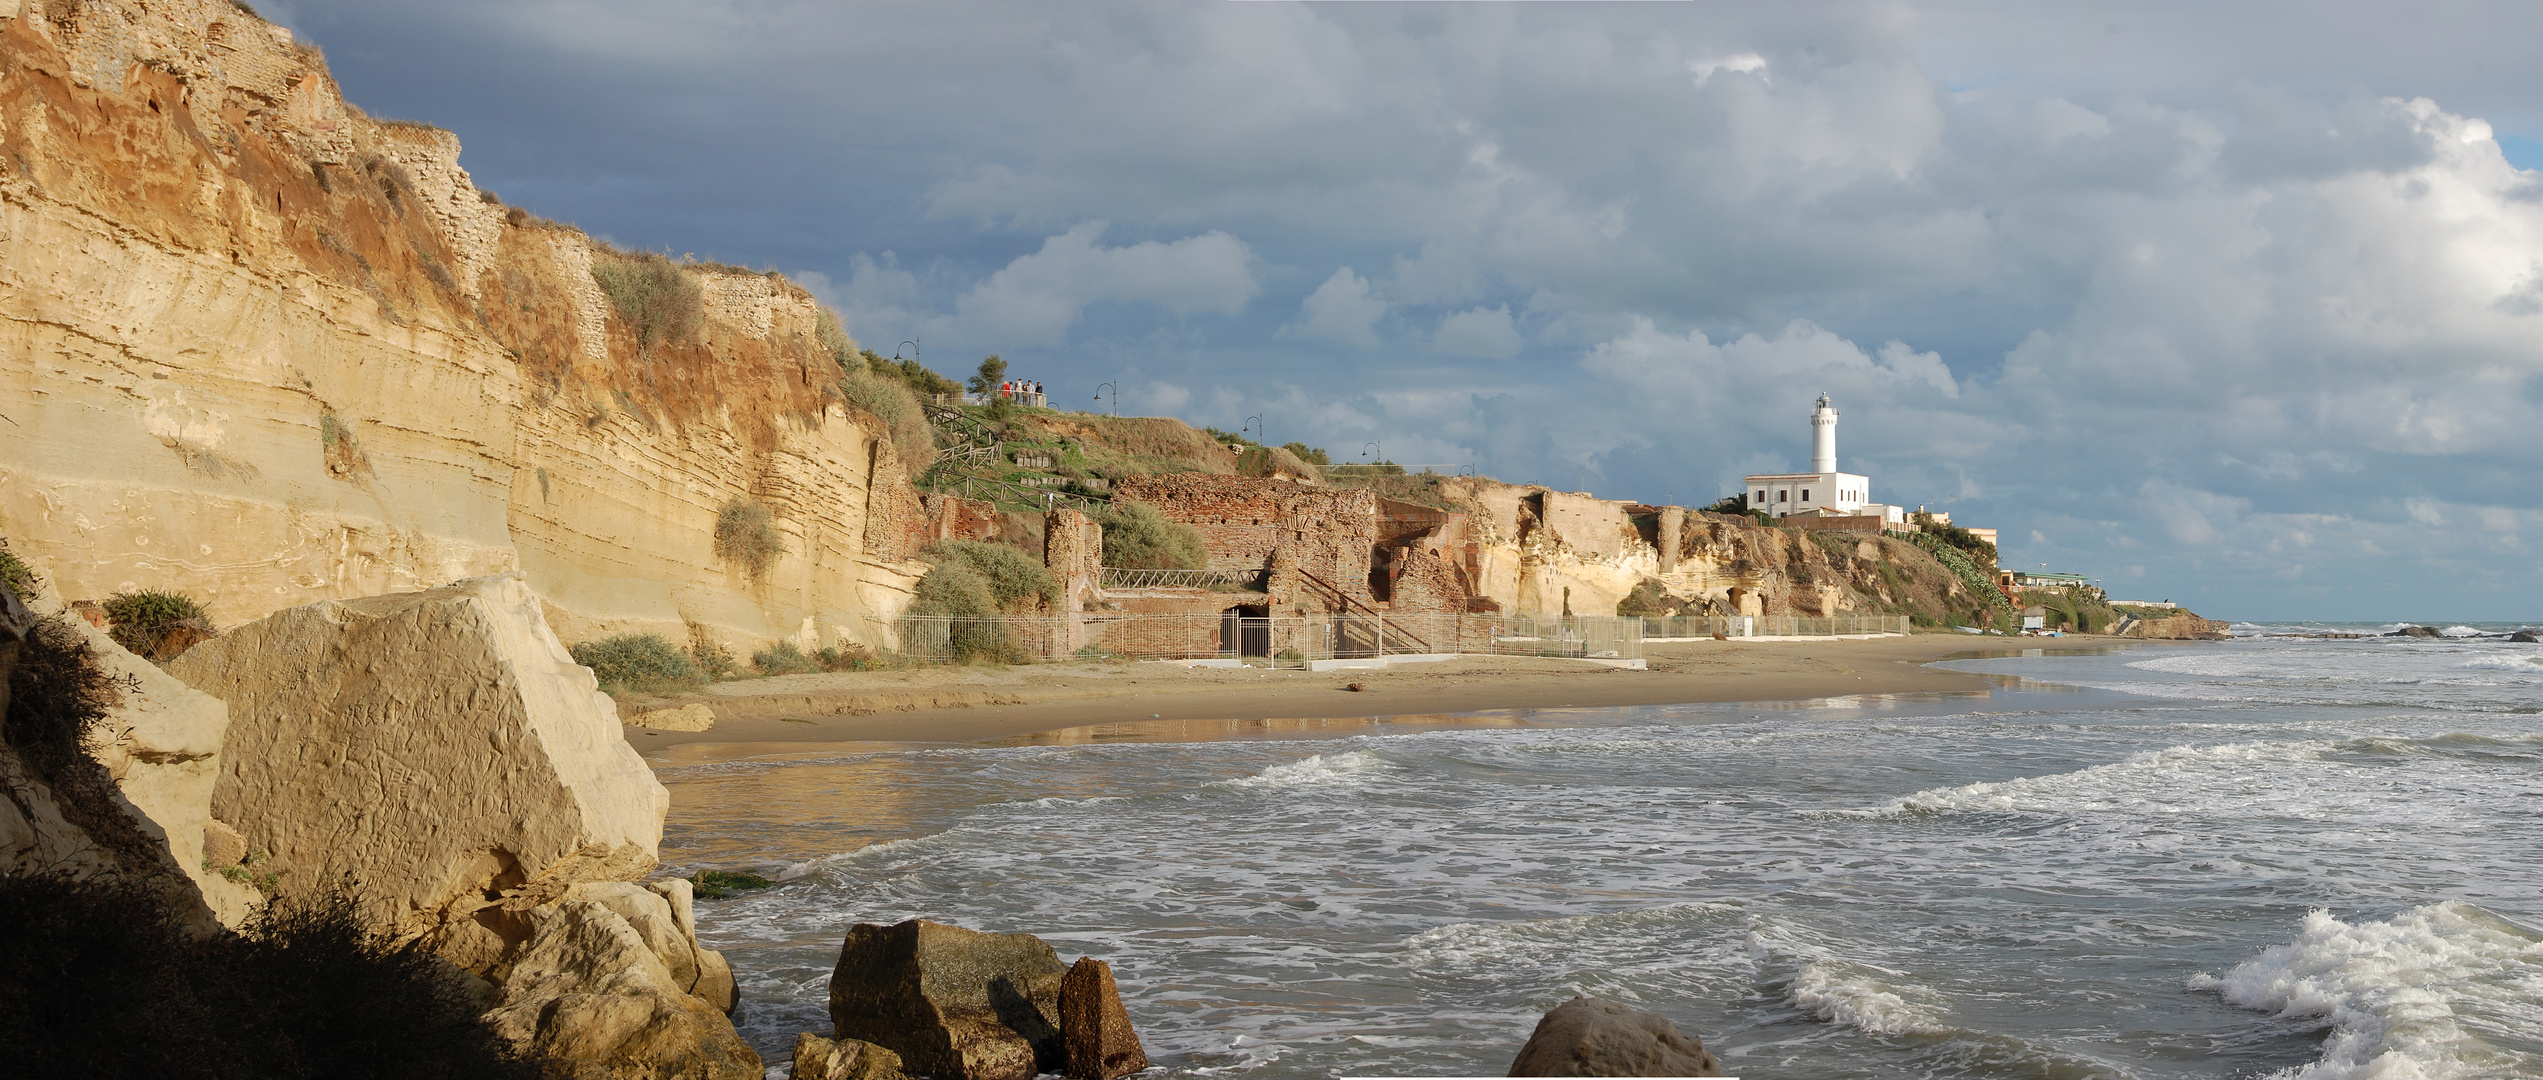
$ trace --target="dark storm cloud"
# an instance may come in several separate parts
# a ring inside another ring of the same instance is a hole
[[[2501,155],[2543,131],[2529,93],[2536,16],[2491,6],[2103,5],[2080,18],[2017,4],[1543,5],[568,3],[302,4],[276,13],[322,43],[358,104],[458,130],[477,178],[514,201],[628,244],[785,269],[843,307],[854,333],[879,349],[913,337],[949,372],[993,350],[1068,396],[1115,378],[1133,406],[1231,428],[1248,415],[1349,458],[1374,441],[1394,460],[1472,463],[1484,472],[1650,500],[1708,502],[1750,471],[1800,466],[1809,398],[1837,394],[1843,457],[1886,497],[2003,528],[2008,565],[2043,562],[2240,613],[2533,615],[2543,482],[2514,466],[2543,417],[2543,181]]]

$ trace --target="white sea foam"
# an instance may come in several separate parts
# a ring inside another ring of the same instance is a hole
[[[2456,667],[2464,669],[2497,670],[2528,674],[2543,674],[2543,652],[2519,652],[2500,655],[2480,657],[2459,663]]]
[[[1272,766],[1253,776],[1220,781],[1212,786],[1258,789],[1291,789],[1355,783],[1389,771],[1392,767],[1375,754],[1365,751],[1350,751],[1331,755],[1317,754],[1302,760]]]
[[[2450,902],[2413,908],[2384,920],[2348,923],[2318,908],[2305,916],[2297,938],[2246,960],[2221,977],[2202,973],[2189,979],[2191,989],[2216,990],[2229,1003],[2282,1018],[2319,1021],[2330,1028],[2318,1061],[2274,1074],[2273,1080],[2433,1080],[2537,1075],[2543,1059],[2533,1048],[2533,1033],[2543,1029],[2543,938],[2468,904]]]

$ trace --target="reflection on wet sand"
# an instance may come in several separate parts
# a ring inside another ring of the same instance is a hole
[[[984,742],[986,746],[1058,746],[1129,742],[1192,742],[1273,738],[1336,738],[1369,735],[1401,734],[1449,728],[1512,728],[1529,726],[1531,711],[1340,718],[1127,721],[1067,728]]]

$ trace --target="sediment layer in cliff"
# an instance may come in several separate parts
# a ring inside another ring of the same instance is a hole
[[[75,599],[143,586],[188,591],[224,626],[297,604],[426,587],[479,574],[521,569],[568,640],[631,629],[747,643],[781,637],[880,644],[923,567],[908,561],[909,525],[918,509],[882,423],[839,398],[834,354],[850,341],[807,293],[775,274],[630,256],[511,207],[473,186],[449,131],[368,117],[343,100],[319,53],[225,0],[25,0],[0,13],[0,417],[0,526]],[[784,550],[761,568],[716,550],[717,516],[739,502],[769,507]],[[693,315],[668,326],[622,313],[596,276],[674,293]]]

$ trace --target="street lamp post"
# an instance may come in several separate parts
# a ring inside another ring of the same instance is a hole
[[[1106,392],[1109,388],[1111,395],[1111,406],[1110,415],[1117,416],[1117,398],[1118,388],[1115,382],[1108,381],[1098,384],[1095,401],[1104,401]]]
[[[1240,438],[1249,426],[1254,433],[1254,438],[1260,443],[1267,438],[1264,428],[1263,417],[1257,414],[1248,417],[1240,425]]]

